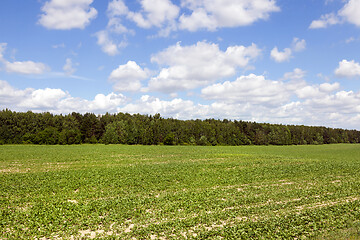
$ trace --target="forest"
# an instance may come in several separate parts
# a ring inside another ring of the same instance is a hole
[[[82,114],[74,112],[66,115],[59,115],[46,112],[42,113],[26,112],[15,112],[5,108],[0,113],[0,144],[28,144],[65,145],[86,143],[91,144],[101,143],[106,144],[125,144],[132,145],[136,144],[147,145],[223,145],[294,145],[317,144],[346,143],[360,143],[360,131],[354,130],[337,129],[325,127],[286,125],[238,121],[209,119],[203,120],[179,120],[171,118],[162,118],[160,114],[148,115],[121,113],[98,115],[91,113]]]

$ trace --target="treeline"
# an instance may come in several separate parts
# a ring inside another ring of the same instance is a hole
[[[84,143],[129,144],[158,145],[156,144],[175,145],[288,145],[313,144],[348,143],[360,143],[360,131],[317,127],[269,124],[241,121],[217,120],[213,119],[201,120],[178,120],[170,118],[166,119],[157,114],[153,116],[136,114],[132,115],[123,113],[99,115],[88,113],[83,115],[75,112],[67,115],[55,115],[50,113],[16,112],[7,109],[0,111],[0,144],[80,144]]]

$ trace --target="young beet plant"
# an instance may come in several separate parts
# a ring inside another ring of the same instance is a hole
[[[360,158],[360,148],[356,145],[338,145],[306,146],[288,146],[284,147],[268,146],[221,147],[94,145],[62,146],[6,145],[0,146],[0,239],[84,239],[88,238],[113,239],[222,239],[265,239],[326,238],[332,235],[350,239],[358,237],[360,213]]]

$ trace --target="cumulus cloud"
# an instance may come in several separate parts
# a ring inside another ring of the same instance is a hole
[[[270,13],[280,11],[280,9],[274,0],[197,0],[195,1],[191,0],[182,0],[182,6],[188,8],[191,12],[191,14],[183,14],[179,19],[179,24],[181,29],[185,29],[191,31],[196,31],[200,29],[206,29],[212,31],[222,27],[230,27],[247,26],[259,20],[265,20],[269,18]]]
[[[108,6],[107,13],[109,19],[107,27],[108,30],[114,32],[118,34],[125,33],[129,32],[129,31],[122,23],[121,18],[122,16],[126,16],[129,12],[129,10],[125,4],[122,0],[114,0],[110,2],[109,2]]]
[[[95,37],[97,37],[97,43],[101,48],[103,52],[111,56],[119,54],[121,48],[127,47],[127,42],[125,38],[119,42],[114,39],[112,35],[116,34],[119,35],[119,34],[134,33],[122,24],[122,17],[127,15],[129,12],[129,10],[123,1],[124,0],[114,0],[109,2],[107,10],[107,15],[109,19],[108,23],[105,29],[95,33]]]
[[[323,28],[326,28],[332,25],[339,24],[346,22],[353,24],[359,27],[360,27],[360,2],[357,0],[348,0],[345,4],[343,8],[342,8],[336,13],[332,13],[326,14],[321,16],[319,20],[313,20],[309,27],[311,29]]]
[[[40,62],[26,61],[18,61],[10,62],[4,58],[3,54],[6,49],[7,45],[6,43],[0,43],[0,61],[4,66],[5,71],[9,73],[15,73],[27,75],[34,74],[42,74],[46,71],[49,70],[49,67],[45,65],[46,64]]]
[[[343,117],[343,119],[347,119],[351,116],[358,115],[360,112],[360,93],[355,93],[352,91],[340,91],[333,94],[329,94],[325,96],[316,98],[308,99],[302,104],[307,107],[309,110],[314,112],[317,111],[319,117],[323,116],[327,114],[331,114],[336,113]],[[349,114],[350,116],[345,116]]]
[[[148,76],[147,72],[137,65],[137,63],[133,61],[128,61],[127,64],[123,65],[119,65],[118,69],[113,70],[109,77],[109,81],[114,83],[113,87],[115,91],[136,91],[140,90],[141,86],[142,86],[141,81],[147,78]]]
[[[352,128],[360,128],[358,122],[353,119],[360,119],[360,93],[342,91],[336,92],[338,83],[313,86],[309,85],[313,91],[321,93],[320,95],[308,94],[308,97],[303,99],[289,99],[282,101],[277,105],[273,105],[266,103],[259,104],[259,101],[250,97],[247,101],[227,101],[220,99],[214,100],[214,102],[206,105],[200,104],[196,104],[192,101],[179,98],[167,101],[147,95],[141,97],[140,99],[125,105],[119,109],[121,112],[152,114],[159,113],[165,117],[172,117],[182,119],[203,119],[207,118],[232,119],[237,119],[249,121],[291,124],[322,125],[333,127]],[[294,91],[286,90],[294,95]]]
[[[3,108],[8,108],[12,106],[12,105],[16,105],[15,106],[21,102],[24,97],[30,94],[34,90],[29,88],[24,90],[17,90],[12,87],[8,82],[1,80],[0,81],[0,107]]]
[[[248,67],[249,63],[257,58],[260,54],[261,50],[254,44],[247,47],[243,46],[231,46],[226,49],[226,51],[221,51],[216,43],[198,42],[197,44],[189,46],[181,46],[180,43],[170,47],[152,57],[151,61],[159,64],[168,66],[167,68],[163,68],[157,76],[152,78],[149,82],[149,89],[169,93],[173,93],[179,91],[192,89],[206,85],[220,79],[234,75],[237,69]]]
[[[113,17],[122,16],[128,14],[129,10],[123,1],[124,0],[111,0],[113,1],[109,2],[107,11],[109,16],[109,17]]]
[[[294,38],[292,42],[291,48],[286,48],[282,51],[280,51],[279,52],[278,47],[274,47],[271,52],[270,54],[271,58],[277,62],[282,62],[289,61],[292,57],[293,52],[299,52],[305,50],[306,46],[306,42],[304,39]]]
[[[14,62],[5,62],[5,67],[6,71],[10,73],[26,74],[41,74],[45,72],[48,68],[45,64],[37,62],[30,61],[26,61],[20,62],[21,61],[16,61]]]
[[[158,36],[166,37],[171,33],[169,32],[176,30],[177,27],[176,20],[179,14],[180,10],[178,6],[173,4],[170,0],[140,0],[141,10],[137,12],[130,11],[125,4],[123,0],[112,0],[108,5],[107,13],[109,20],[105,31],[114,33],[119,34],[134,34],[134,30],[129,30],[123,23],[124,18],[133,22],[139,27],[148,29],[152,27],[160,28]]]
[[[227,103],[250,103],[256,105],[276,106],[289,100],[293,90],[303,85],[302,82],[283,83],[285,82],[268,80],[263,76],[258,76],[254,74],[251,74],[247,76],[241,76],[234,81],[227,81],[223,83],[215,84],[207,87],[201,90],[202,96],[206,99],[215,100]]]
[[[140,3],[141,3],[142,11],[140,12],[129,12],[127,17],[136,23],[140,27],[145,28],[149,28],[154,26],[160,28],[167,28],[169,29],[168,33],[176,28],[175,25],[176,21],[175,21],[179,14],[180,8],[172,3],[171,1],[167,0],[141,0]]]
[[[302,51],[306,49],[306,41],[304,39],[294,38],[292,43],[292,47],[293,51],[298,52]]]
[[[260,76],[253,74],[238,77],[235,81],[227,81],[223,83],[214,84],[202,89],[201,91],[202,95],[205,99],[218,101],[226,103],[250,104],[255,105],[270,106],[274,107],[289,101],[291,96],[299,89],[307,87],[306,82],[301,79],[303,73],[301,69],[295,69],[291,77],[290,75],[292,81],[286,82],[280,81],[276,81],[265,79],[265,77],[261,75]]]
[[[319,85],[319,88],[321,92],[327,92],[327,93],[335,91],[339,89],[340,88],[340,84],[336,82],[332,84],[330,83],[324,83]]]
[[[16,89],[9,84],[8,82],[0,80],[0,107],[4,108],[9,107],[16,109],[44,109],[51,108],[56,105],[58,101],[68,95],[60,89],[48,89],[50,88],[36,90],[31,88],[26,88],[28,89],[22,90]]]
[[[342,60],[339,64],[338,68],[335,70],[335,74],[337,77],[344,78],[351,78],[360,77],[360,64],[356,62],[353,60],[350,61],[346,60]]]
[[[284,74],[283,80],[303,80],[306,74],[306,72],[299,68],[295,68],[292,72],[288,72]]]
[[[118,44],[114,43],[114,42],[109,36],[109,35],[108,31],[104,30],[98,32],[94,35],[97,37],[97,44],[102,47],[101,48],[103,52],[111,56],[115,56],[115,55],[119,54],[119,49],[120,49],[126,46],[127,44],[126,42],[122,42]]]
[[[138,27],[142,28],[149,29],[154,27],[160,29],[157,36],[164,37],[168,37],[171,32],[181,29],[191,31],[196,31],[200,29],[205,29],[213,31],[223,27],[233,27],[246,26],[260,20],[266,20],[272,12],[280,11],[280,9],[276,4],[276,0],[214,0],[182,0],[180,6],[175,4],[170,0],[139,0],[140,6],[140,11],[130,11],[123,0],[112,0],[108,6],[108,13],[109,21],[106,30],[118,34],[129,33],[134,34],[133,30],[129,30],[124,23],[124,19],[134,22]],[[179,16],[181,11],[183,14]]]
[[[203,89],[203,97],[207,97],[214,102],[207,104],[197,104],[192,101],[179,98],[168,100],[164,100],[149,95],[145,95],[131,102],[121,94],[111,93],[107,95],[98,94],[91,100],[72,97],[69,93],[63,90],[47,88],[43,89],[35,89],[29,88],[21,90],[13,87],[6,81],[0,81],[0,108],[10,108],[16,111],[24,111],[31,110],[37,112],[49,111],[53,113],[90,112],[98,113],[113,112],[123,112],[147,114],[159,113],[163,116],[184,119],[224,118],[251,121],[290,124],[323,125],[332,127],[353,128],[360,129],[360,93],[351,91],[339,91],[340,83],[325,83],[317,85],[310,85],[305,82],[300,82],[295,87],[294,82],[285,82],[268,80],[261,76],[252,75],[242,76],[232,82],[226,82],[215,87],[215,84]]]
[[[295,88],[290,89],[295,93],[297,97],[301,99],[318,98],[322,98],[326,96],[327,96],[327,94],[339,89],[340,85],[340,84],[336,82],[332,84],[330,83],[325,83],[318,85],[307,85],[304,81],[303,83],[299,85]]]
[[[64,30],[68,30],[76,28],[83,29],[97,16],[97,10],[90,6],[94,0],[52,0],[46,2],[41,9],[43,13],[40,17],[38,23],[45,27],[49,29]]]
[[[358,104],[360,103],[360,93],[342,91],[338,91],[340,87],[340,83],[326,83],[311,85],[302,79],[304,71],[295,68],[293,72],[284,74],[291,80],[286,82],[269,80],[264,77],[251,74],[247,76],[241,76],[234,81],[228,81],[203,88],[201,92],[204,99],[215,101],[205,108],[210,116],[215,117],[264,122],[296,124],[321,125],[344,127],[345,121],[348,126],[355,126],[350,120],[360,114],[360,108]],[[342,118],[334,118],[334,114],[338,114]]]
[[[280,62],[289,61],[292,56],[292,51],[290,48],[286,48],[282,51],[279,51],[277,47],[274,47],[271,52],[271,58],[277,62]]]
[[[360,27],[360,2],[357,0],[349,0],[345,5],[339,12],[339,16],[343,17],[346,21]]]
[[[60,89],[53,89],[49,88],[41,89],[37,89],[29,88],[22,90],[17,89],[11,86],[8,82],[0,80],[0,108],[10,108],[17,111],[24,111],[31,110],[39,112],[48,111],[55,113],[65,113],[78,112],[82,113],[89,112],[103,113],[108,112],[116,112],[120,106],[125,104],[127,101],[126,97],[120,94],[111,93],[107,95],[101,94],[97,94],[93,100],[87,100],[73,97],[68,93]]]
[[[189,100],[185,100],[178,98],[168,101],[161,100],[158,98],[147,95],[143,95],[141,98],[133,103],[128,104],[120,109],[122,112],[126,112],[135,114],[140,112],[144,114],[152,114],[160,113],[165,116],[183,119],[187,119],[191,116],[194,116],[194,113],[198,111],[197,107],[193,102]],[[192,112],[189,116],[188,114]]]
[[[60,100],[69,95],[62,90],[60,89],[54,89],[46,88],[44,89],[40,89],[34,90],[27,96],[18,104],[18,107],[24,108],[37,109],[44,109],[51,108],[57,104],[59,100]]]
[[[321,16],[319,20],[313,20],[309,27],[311,29],[326,28],[329,26],[337,24],[341,22],[341,21],[337,15],[333,13],[329,13],[331,14],[326,14]]]

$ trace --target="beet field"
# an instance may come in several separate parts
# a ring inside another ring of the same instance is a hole
[[[47,146],[23,145],[0,145],[0,239],[223,239],[360,239],[360,145],[350,144],[307,146],[254,146],[232,147],[98,145]]]

